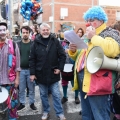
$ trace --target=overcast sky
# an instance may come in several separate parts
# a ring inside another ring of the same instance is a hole
[[[120,0],[99,0],[99,5],[103,5],[112,6],[120,6]]]

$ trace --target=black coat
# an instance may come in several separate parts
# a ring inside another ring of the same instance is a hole
[[[58,40],[52,35],[50,35],[50,39],[47,47],[44,43],[43,43],[41,39],[41,35],[37,35],[36,39],[34,41],[33,46],[32,46],[30,55],[29,60],[30,71],[30,75],[36,75],[37,79],[37,82],[43,84],[48,85],[56,82],[60,80],[60,74],[54,74],[54,69],[57,68],[61,70],[61,71],[63,70],[66,58],[66,56],[63,48]]]

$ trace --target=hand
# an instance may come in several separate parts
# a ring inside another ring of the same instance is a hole
[[[58,69],[54,69],[54,74],[59,74],[60,72],[60,70]]]
[[[120,88],[120,82],[119,80],[115,86],[116,89]]]
[[[19,84],[19,78],[16,78],[14,84],[15,87],[17,88]]]
[[[95,35],[96,35],[96,32],[94,27],[90,26],[88,28],[87,26],[86,32],[86,36],[89,40],[90,39]]]
[[[70,43],[69,46],[69,51],[70,49],[73,53],[76,52],[77,48],[77,45],[75,44]]]
[[[65,49],[65,53],[68,53],[68,49]]]
[[[35,79],[37,79],[35,75],[30,75],[30,79],[32,83]]]

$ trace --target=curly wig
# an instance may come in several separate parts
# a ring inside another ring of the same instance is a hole
[[[106,14],[104,10],[102,10],[104,9],[99,6],[95,6],[91,8],[89,8],[89,10],[85,12],[83,17],[85,21],[88,21],[90,19],[95,19],[105,22],[107,22],[108,19]]]

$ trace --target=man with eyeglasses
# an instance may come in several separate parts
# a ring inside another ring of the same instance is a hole
[[[81,102],[82,110],[82,120],[110,120],[110,94],[113,93],[114,89],[114,86],[113,86],[115,78],[117,77],[117,75],[115,71],[103,69],[98,70],[98,72],[91,74],[87,69],[85,60],[83,65],[83,62],[81,62],[84,67],[78,71],[77,70],[77,74],[78,78],[74,80],[74,90],[78,89],[80,89]],[[83,49],[81,50],[77,50],[77,46],[74,44],[70,44],[69,50],[68,53],[72,59],[78,62],[79,61],[80,63],[80,59],[79,58],[83,57],[83,53],[87,58],[87,56],[90,51],[94,46],[98,46],[101,47],[104,52],[105,55],[110,58],[115,58],[120,52],[119,50],[120,38],[116,32],[116,31],[106,26],[106,23],[108,19],[106,14],[104,10],[99,6],[95,6],[91,8],[86,12],[85,11],[84,18],[85,20],[90,26],[86,28],[86,33],[85,33],[89,41],[88,42],[88,48],[87,50]],[[75,69],[79,68],[81,65],[78,64]],[[109,82],[109,81],[111,81],[110,85]],[[76,83],[79,83],[79,85],[78,84]],[[78,87],[79,86],[80,86],[80,88]]]

